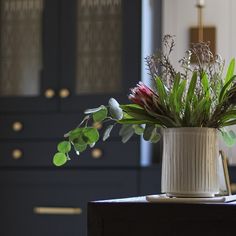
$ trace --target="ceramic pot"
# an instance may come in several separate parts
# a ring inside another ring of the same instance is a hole
[[[219,192],[218,167],[219,162],[218,161],[218,139],[217,130],[212,128],[200,128],[190,127],[188,128],[171,128],[163,129],[163,149],[162,172],[162,192],[170,196],[181,197],[212,197]]]

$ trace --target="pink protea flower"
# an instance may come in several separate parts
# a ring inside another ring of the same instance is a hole
[[[154,98],[158,97],[157,96],[157,94],[151,89],[144,84],[145,83],[139,82],[136,87],[131,89],[131,93],[128,97],[132,102],[139,105],[144,108],[152,109],[154,104],[153,103]]]

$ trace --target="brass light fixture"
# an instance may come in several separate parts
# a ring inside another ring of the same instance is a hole
[[[198,19],[197,20],[198,24],[197,27],[191,27],[190,30],[190,46],[191,44],[192,43],[203,42],[210,42],[210,48],[213,54],[215,55],[216,51],[216,27],[214,26],[205,26],[204,23],[204,14],[203,14],[205,6],[205,1],[203,0],[198,0],[196,5],[197,11],[197,15]]]

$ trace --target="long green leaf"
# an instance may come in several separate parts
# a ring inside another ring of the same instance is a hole
[[[194,72],[191,79],[188,90],[186,98],[186,103],[190,103],[193,97],[194,91],[196,86],[197,80],[197,72]]]
[[[178,114],[177,107],[176,108],[177,102],[176,103],[178,89],[179,87],[180,80],[181,76],[180,78],[180,73],[178,73],[175,78],[173,87],[171,91],[170,90],[169,101],[169,105],[171,110],[174,114]]]
[[[184,118],[184,123],[185,125],[188,124],[189,120],[190,120],[191,108],[191,104],[193,97],[197,81],[197,72],[194,72],[191,79],[188,90],[185,103],[185,107]]]
[[[225,94],[227,90],[235,79],[236,77],[236,75],[235,75],[231,77],[228,81],[223,87],[220,93],[219,99],[219,103],[222,103],[224,99],[225,95]]]
[[[177,127],[179,126],[178,123],[177,123],[166,115],[161,115],[156,113],[152,113],[150,110],[150,114],[154,114],[153,115],[156,119],[156,123],[159,124],[163,125],[161,126],[164,127]]]
[[[210,96],[210,88],[207,74],[204,72],[201,79],[201,83],[204,90],[205,95],[208,99]]]
[[[125,105],[120,105],[121,109],[127,113],[129,115],[137,120],[147,120],[151,122],[155,123],[155,118],[148,114],[143,108],[135,106]]]
[[[224,127],[234,125],[236,124],[236,119],[226,122],[222,123],[220,127]]]
[[[167,94],[165,87],[161,79],[159,79],[161,78],[157,76],[155,79],[156,83],[156,85],[157,93],[158,93],[161,104],[164,107],[166,107],[166,101],[168,97]]]
[[[130,118],[128,119],[123,119],[118,121],[118,123],[123,124],[156,124],[156,122],[154,122],[147,120],[138,120],[134,118]]]
[[[124,105],[120,105],[120,108],[124,110],[126,109],[130,109],[129,108],[131,109],[134,108],[135,109],[139,109],[144,110],[140,105],[136,104],[126,104]]]
[[[227,72],[225,79],[224,85],[231,79],[234,74],[235,64],[235,60],[233,57],[233,60],[232,58],[228,67]]]
[[[185,90],[186,84],[186,80],[183,80],[179,85],[179,86],[176,96],[176,105],[175,103],[177,113],[179,113],[181,110],[183,102],[182,104],[182,102],[183,94]]]
[[[190,122],[191,126],[196,126],[200,127],[203,126],[203,122],[208,120],[209,118],[209,111],[211,103],[211,101],[205,97],[203,97],[198,103],[196,107],[192,113],[191,115]]]
[[[220,126],[225,123],[231,120],[232,120],[236,119],[236,110],[231,110],[229,111],[228,111],[222,114],[220,114],[219,118],[218,116],[219,124]]]

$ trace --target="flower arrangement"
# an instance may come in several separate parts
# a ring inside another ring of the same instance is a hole
[[[219,55],[214,56],[211,52],[208,43],[201,42],[195,44],[187,51],[185,56],[179,62],[182,70],[177,72],[170,62],[170,55],[174,48],[175,42],[173,36],[167,35],[163,39],[163,45],[162,49],[145,58],[148,70],[152,80],[153,88],[150,88],[140,81],[135,88],[131,89],[131,93],[128,97],[131,102],[130,104],[121,105],[113,98],[109,99],[108,106],[102,105],[96,108],[86,110],[84,120],[74,129],[65,134],[66,141],[60,142],[57,147],[58,151],[54,156],[53,162],[56,166],[60,166],[66,163],[69,159],[69,153],[73,147],[77,154],[81,153],[89,147],[93,147],[100,138],[98,129],[89,124],[93,122],[107,123],[107,125],[102,137],[103,141],[108,139],[112,130],[115,125],[120,124],[121,128],[119,134],[122,138],[122,142],[127,142],[134,134],[138,135],[142,135],[145,140],[155,143],[160,140],[159,128],[188,127],[205,127],[218,129],[221,133],[224,140],[228,145],[233,145],[236,139],[235,133],[231,130],[227,130],[224,128],[236,124],[236,75],[234,75],[235,59],[232,59],[229,65],[225,77],[223,74],[224,66],[224,62]],[[194,57],[196,63],[191,63]]]

